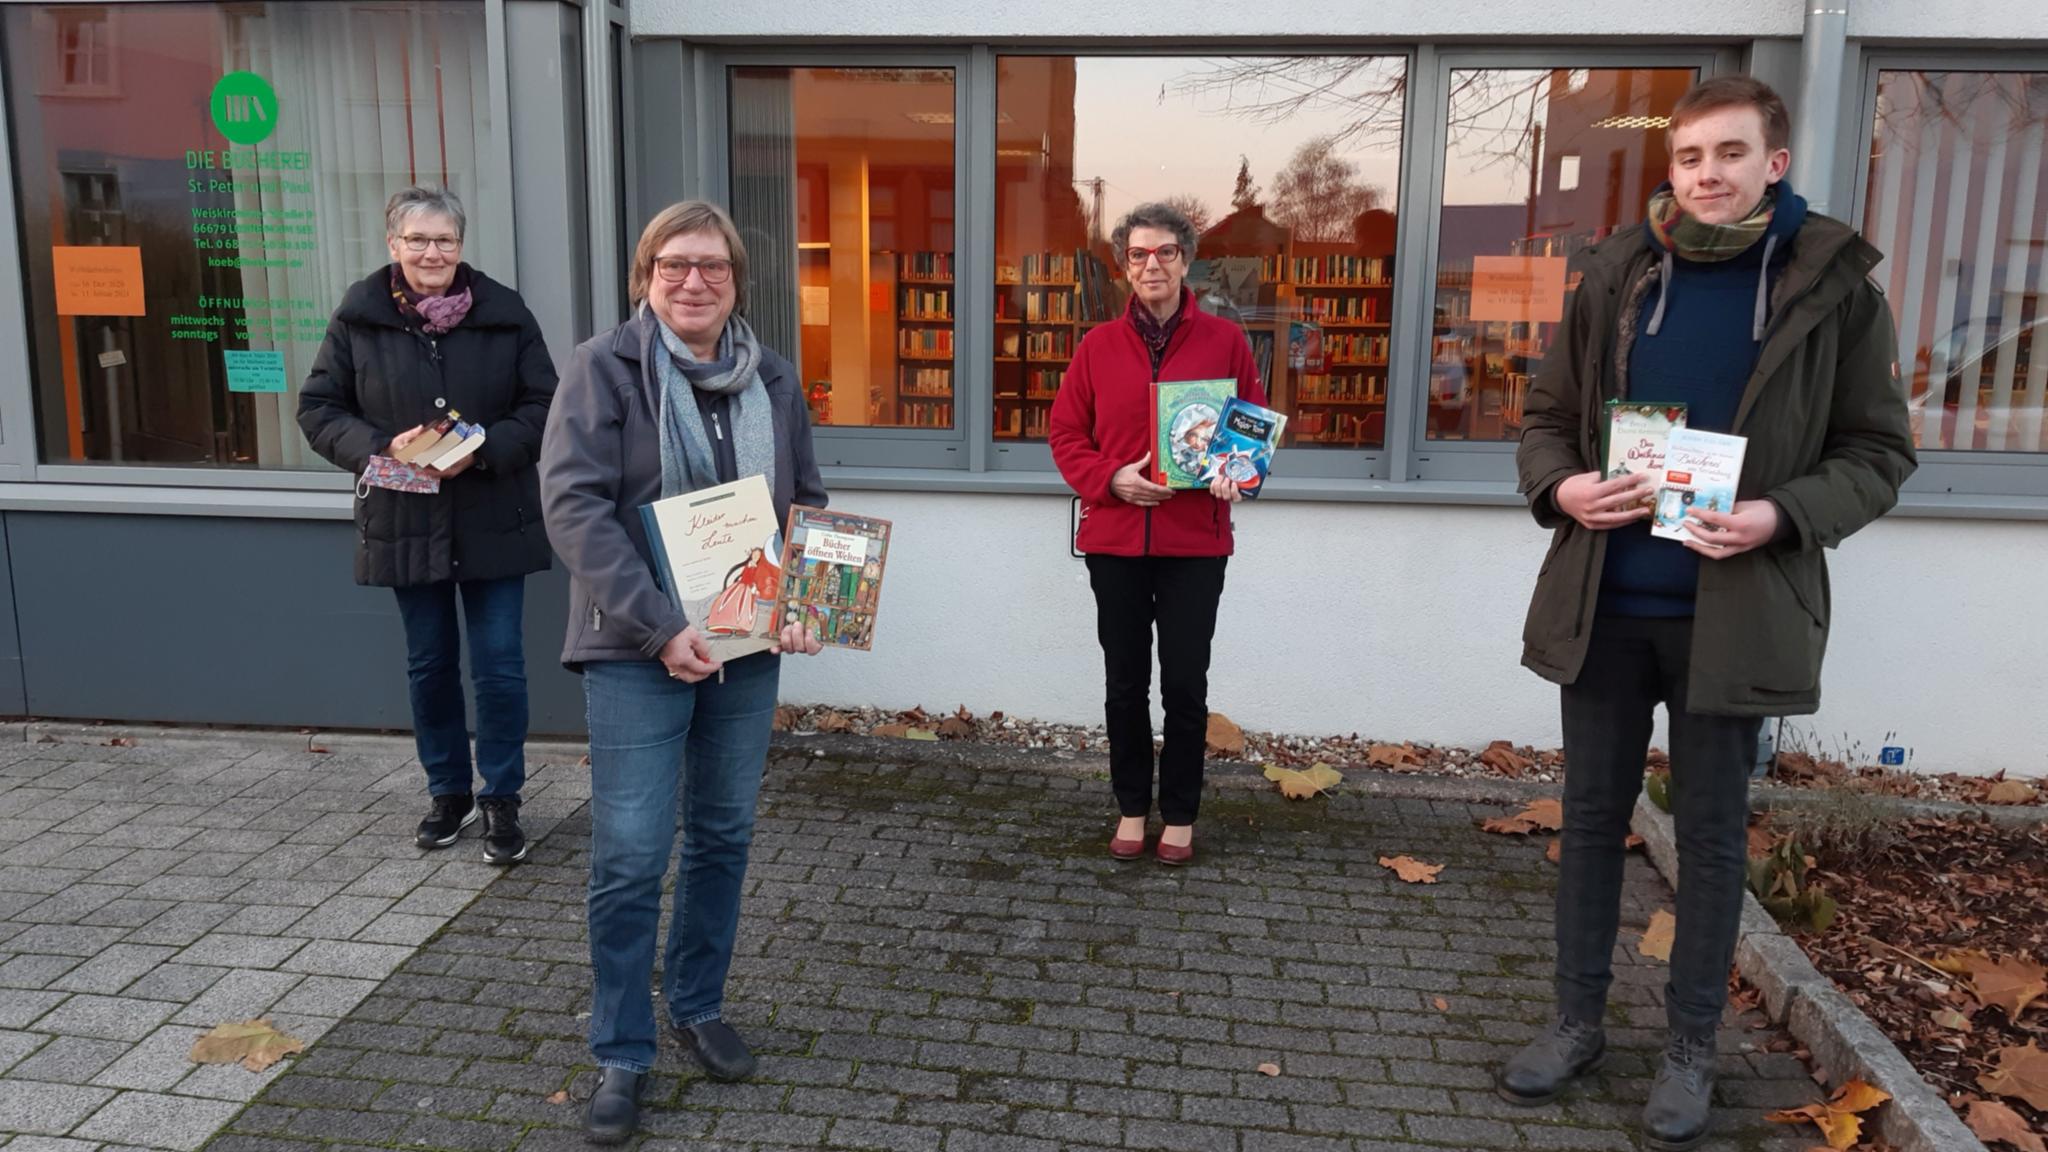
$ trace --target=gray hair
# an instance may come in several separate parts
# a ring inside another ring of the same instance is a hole
[[[386,205],[386,237],[399,237],[406,221],[416,216],[430,214],[446,215],[454,223],[457,240],[463,239],[466,234],[466,214],[461,202],[452,191],[441,185],[415,185],[401,190],[392,196]]]
[[[1151,228],[1171,231],[1182,249],[1184,258],[1190,261],[1194,260],[1197,244],[1197,235],[1192,222],[1180,211],[1162,202],[1148,202],[1137,206],[1123,216],[1112,234],[1111,245],[1119,259],[1128,244],[1130,233],[1137,228]]]

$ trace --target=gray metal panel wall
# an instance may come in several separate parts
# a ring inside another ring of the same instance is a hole
[[[354,530],[349,522],[89,514],[11,513],[5,519],[15,615],[20,619],[19,656],[10,682],[0,668],[0,706],[27,681],[26,713],[40,717],[304,727],[410,729],[403,630],[391,591],[353,584]],[[558,664],[567,607],[567,575],[559,566],[526,582],[525,636],[533,733],[576,734],[585,728],[580,681]],[[12,620],[0,620],[12,646]]]
[[[16,604],[11,567],[7,518],[0,517],[0,715],[23,715],[27,713],[25,682],[17,625]]]

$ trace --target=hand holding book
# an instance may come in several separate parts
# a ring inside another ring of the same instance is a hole
[[[1624,474],[1605,480],[1600,472],[1587,472],[1568,477],[1553,489],[1552,498],[1559,511],[1588,529],[1598,531],[1611,530],[1648,517],[1652,509],[1648,501],[1656,483],[1654,476],[1646,473]]]

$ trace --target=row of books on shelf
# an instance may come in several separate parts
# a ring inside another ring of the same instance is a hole
[[[1319,257],[1296,257],[1291,264],[1291,282],[1297,286],[1379,286],[1389,282],[1388,258],[1339,255],[1328,255]]]
[[[1056,396],[1065,374],[1064,369],[1032,369],[1026,378],[1026,398],[1037,399],[1051,399]]]
[[[1361,324],[1382,322],[1381,301],[1377,296],[1353,296],[1340,298],[1314,297],[1307,300],[1309,316],[1319,324]]]
[[[952,320],[951,291],[947,289],[922,289],[906,288],[901,295],[902,318],[908,320],[923,320],[948,322]]]
[[[897,407],[897,425],[906,427],[949,428],[953,422],[953,407],[951,401],[935,400],[899,400]]]
[[[899,353],[906,356],[929,358],[952,357],[954,349],[953,331],[945,328],[923,328],[919,329],[905,329],[899,332]]]
[[[995,435],[1000,438],[1046,438],[1049,434],[1050,409],[1043,407],[1018,407],[997,413],[994,427]]]
[[[1388,360],[1389,336],[1382,334],[1340,333],[1325,334],[1322,344],[1327,363],[1339,365],[1383,364]]]
[[[1075,299],[1073,293],[1048,291],[1026,291],[1024,301],[1026,322],[1072,322],[1075,318]]]
[[[949,252],[922,251],[918,252],[904,252],[899,255],[899,277],[904,280],[950,282],[953,277],[954,254]]]
[[[1011,332],[1000,334],[998,341],[998,356],[1007,359],[1062,360],[1071,359],[1075,343],[1074,333],[1070,330],[1049,330],[1026,333]]]
[[[1386,399],[1386,382],[1384,376],[1341,375],[1304,375],[1296,378],[1297,403],[1384,403]]]
[[[1297,413],[1291,423],[1295,443],[1376,443],[1381,433],[1370,428],[1376,422],[1383,429],[1385,416],[1378,412],[1362,414],[1323,411]]]
[[[949,367],[925,367],[913,368],[905,366],[899,370],[899,394],[951,398],[953,384],[953,369]]]

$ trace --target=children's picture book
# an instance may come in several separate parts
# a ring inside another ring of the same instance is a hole
[[[1294,369],[1310,372],[1322,372],[1325,367],[1325,360],[1322,328],[1314,323],[1292,320],[1289,325],[1289,366]]]
[[[1625,475],[1650,475],[1655,483],[1663,470],[1667,439],[1672,431],[1685,426],[1686,408],[1684,404],[1610,400],[1605,405],[1606,418],[1601,428],[1602,480]]]
[[[1669,434],[1661,483],[1654,495],[1652,536],[1678,540],[1692,538],[1684,524],[1692,512],[1701,509],[1724,513],[1733,510],[1746,444],[1744,437],[1680,428]]]
[[[800,621],[807,623],[824,646],[871,651],[891,530],[889,520],[800,506],[792,507],[785,537],[778,628]]]
[[[1174,489],[1197,489],[1207,486],[1201,478],[1205,451],[1220,422],[1223,406],[1236,395],[1237,382],[1229,379],[1154,383],[1151,416],[1152,482]]]
[[[1283,434],[1287,419],[1285,414],[1233,397],[1223,407],[1219,427],[1208,446],[1201,478],[1207,483],[1220,476],[1236,483],[1243,496],[1256,499],[1270,470],[1270,462]]]
[[[782,538],[776,524],[772,497],[764,477],[755,474],[733,483],[676,495],[640,507],[657,568],[657,578],[672,602],[707,639],[713,659],[722,662],[769,649],[775,643],[776,595],[782,584]]]

